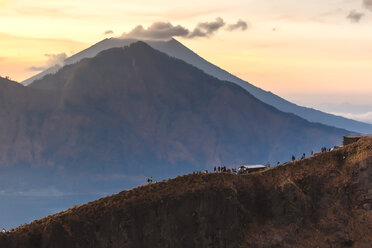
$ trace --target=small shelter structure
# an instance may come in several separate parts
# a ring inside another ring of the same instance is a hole
[[[345,146],[356,142],[362,138],[365,137],[372,137],[372,134],[348,134],[350,135],[343,136],[343,145]]]
[[[258,171],[263,170],[267,168],[265,165],[242,165],[238,167],[238,173],[241,174],[249,173]]]

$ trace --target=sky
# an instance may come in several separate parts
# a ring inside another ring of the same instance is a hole
[[[99,0],[0,0],[0,75],[9,77],[20,82],[67,57],[88,47],[105,38],[139,33],[146,30],[154,23],[167,23],[174,27],[181,27],[183,34],[175,38],[207,60],[257,86],[277,94],[298,104],[317,108],[322,110],[372,122],[372,0],[317,0],[309,1],[287,0],[220,0],[206,1],[194,0],[182,1],[160,0]],[[209,24],[208,29],[221,20],[223,24],[208,32],[202,28]],[[206,35],[195,35],[198,27]],[[232,28],[240,22],[247,26]],[[133,29],[141,24],[143,29]]]

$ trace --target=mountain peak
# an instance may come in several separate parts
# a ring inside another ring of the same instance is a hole
[[[129,53],[133,55],[143,55],[143,53],[148,53],[153,52],[156,50],[154,49],[146,43],[142,41],[137,41],[135,42],[129,44],[129,45],[121,47],[115,47],[104,50],[97,54],[97,57],[104,56],[110,56],[110,54],[115,53]],[[91,58],[88,59],[95,59],[95,57]]]
[[[24,88],[24,86],[23,85],[19,83],[14,81],[7,77],[3,78],[4,77],[0,77],[0,89],[9,88]]]
[[[3,83],[18,83],[12,80],[8,77],[1,77],[0,75],[0,82]]]
[[[129,48],[136,49],[146,49],[155,50],[152,47],[145,42],[143,41],[139,41],[135,42],[129,45]]]

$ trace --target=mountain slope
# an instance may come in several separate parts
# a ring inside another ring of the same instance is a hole
[[[172,163],[182,162],[207,165],[264,162],[270,160],[283,160],[289,157],[288,150],[297,154],[314,149],[322,145],[330,145],[340,142],[341,137],[346,131],[308,122],[293,115],[283,113],[259,101],[241,88],[231,83],[220,81],[187,64],[180,60],[173,59],[151,48],[144,43],[136,43],[127,48],[118,48],[105,51],[93,59],[83,60],[77,64],[67,66],[56,74],[33,83],[32,88],[47,88],[54,84],[53,91],[60,92],[60,104],[58,108],[58,120],[64,119],[63,127],[59,121],[49,124],[62,132],[54,134],[55,146],[61,147],[67,135],[72,140],[70,146],[63,149],[63,154],[74,155],[79,147],[88,147],[90,154],[97,159],[95,149],[102,150],[102,163],[120,155],[119,162],[133,154],[147,154],[151,157],[160,158]],[[79,132],[78,136],[71,136],[72,132]],[[75,130],[80,125],[86,128]],[[70,128],[66,134],[66,126]],[[102,130],[102,125],[108,129]]]
[[[207,174],[192,174],[167,181],[143,186],[92,202],[31,223],[15,229],[5,234],[0,234],[0,246],[9,248],[26,247],[72,247],[153,247],[272,247],[369,247],[372,242],[372,230],[370,226],[372,219],[372,180],[372,139],[365,139],[337,151],[318,154],[312,158],[286,164],[262,172],[245,175],[237,175],[221,173]]]
[[[221,80],[229,81],[237,84],[245,89],[254,96],[260,100],[284,112],[293,113],[311,122],[320,123],[362,133],[372,133],[372,125],[365,123],[326,113],[313,109],[299,106],[288,101],[270,92],[261,89],[247,82],[236,77],[205,60],[186,47],[176,40],[174,39],[166,42],[158,41],[146,41],[150,46],[171,56],[182,60],[197,67],[207,73]],[[72,64],[77,62],[84,58],[90,58],[95,56],[102,51],[114,47],[123,47],[137,41],[132,39],[106,39],[83,51],[65,60],[65,64]],[[51,69],[21,83],[27,85],[31,84],[34,80],[42,78],[46,74],[56,72],[57,68],[51,68]]]
[[[39,140],[32,138],[41,134],[39,127],[56,104],[55,97],[56,93],[32,89],[15,82],[0,78],[0,151],[0,167],[8,166],[18,164],[26,160],[38,160],[34,155],[37,151],[40,145]]]
[[[203,59],[192,51],[176,40],[172,39],[166,43],[157,42],[152,45],[153,47],[170,55],[183,60],[201,69],[207,73],[220,79],[232,82],[237,84],[246,90],[258,99],[282,111],[295,114],[311,122],[320,123],[327,125],[363,133],[372,133],[372,124],[365,123],[326,113],[310,108],[299,106],[288,101],[276,95],[269,91],[266,91],[251,84],[227,72]]]

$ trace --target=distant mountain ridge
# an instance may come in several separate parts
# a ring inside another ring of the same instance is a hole
[[[311,122],[320,123],[345,129],[355,132],[364,133],[372,133],[372,125],[319,111],[311,108],[302,107],[292,103],[270,92],[261,89],[227,72],[205,60],[176,40],[172,39],[168,41],[144,41],[154,48],[167,54],[170,56],[180,59],[197,67],[207,73],[221,80],[229,81],[237,84],[245,89],[258,99],[282,111],[295,114]],[[66,59],[65,64],[72,64],[77,62],[84,58],[90,58],[95,56],[100,52],[109,48],[126,46],[138,40],[131,39],[120,39],[112,38],[110,39],[106,39]],[[39,79],[48,74],[57,72],[59,68],[58,66],[49,69],[29,79],[22,82],[25,86],[31,84],[34,80]]]
[[[229,164],[243,162],[263,162],[267,160],[275,159],[284,160],[289,154],[282,154],[283,150],[294,150],[298,153],[300,149],[309,150],[317,147],[302,148],[291,138],[301,137],[304,130],[299,133],[292,133],[293,128],[284,128],[283,124],[288,125],[299,125],[294,129],[307,127],[322,130],[328,130],[340,134],[329,140],[325,132],[324,144],[335,144],[346,131],[307,122],[290,114],[285,114],[259,101],[236,85],[228,82],[221,81],[205,74],[199,69],[180,60],[173,59],[141,42],[136,42],[125,48],[113,48],[102,52],[92,59],[84,59],[77,63],[66,66],[54,75],[49,75],[40,80],[36,81],[27,88],[49,90],[60,93],[60,109],[74,112],[77,107],[84,111],[91,108],[88,118],[92,120],[103,111],[115,116],[119,113],[125,122],[136,121],[130,125],[131,129],[145,124],[153,133],[159,127],[158,120],[152,118],[163,118],[166,124],[162,132],[167,141],[172,135],[172,131],[176,130],[176,136],[184,137],[173,141],[180,144],[184,154],[175,156],[189,156],[188,161],[199,161],[198,164]],[[208,151],[210,158],[217,156],[210,161],[194,157],[207,147],[215,147],[216,151]],[[275,124],[270,122],[272,115],[291,120],[289,124],[280,120]],[[132,106],[127,112],[118,112],[117,105]],[[254,156],[247,154],[244,159],[240,159],[244,149],[248,151],[257,150]],[[302,141],[321,145],[319,138],[313,139],[309,137]],[[200,139],[200,134],[208,135],[202,143],[208,142],[201,146],[195,141]],[[173,154],[165,149],[167,156],[174,156],[177,152],[170,147]],[[222,148],[227,141],[235,149]],[[224,105],[216,102],[219,96],[223,99]],[[136,113],[131,113],[131,117],[126,117],[133,109],[138,109]],[[168,125],[175,121],[177,125],[170,129]],[[93,112],[92,106],[102,110],[98,112]],[[198,127],[202,127],[199,136],[196,131]],[[284,146],[280,149],[271,148],[279,145]],[[143,132],[143,130],[133,130],[132,133]],[[271,137],[262,138],[258,136],[266,136],[271,133]],[[220,158],[220,153],[224,154],[225,159]],[[148,118],[147,123],[139,124]],[[217,141],[219,137],[227,140]],[[178,130],[182,126],[185,131]],[[249,150],[244,144],[251,146]],[[193,145],[187,148],[185,144]],[[137,118],[142,115],[143,120]],[[246,131],[244,127],[251,127]],[[110,113],[114,108],[116,112]],[[159,153],[157,156],[165,157]],[[195,118],[195,123],[190,123]],[[236,94],[237,99],[232,98]],[[279,136],[284,138],[278,140]]]

